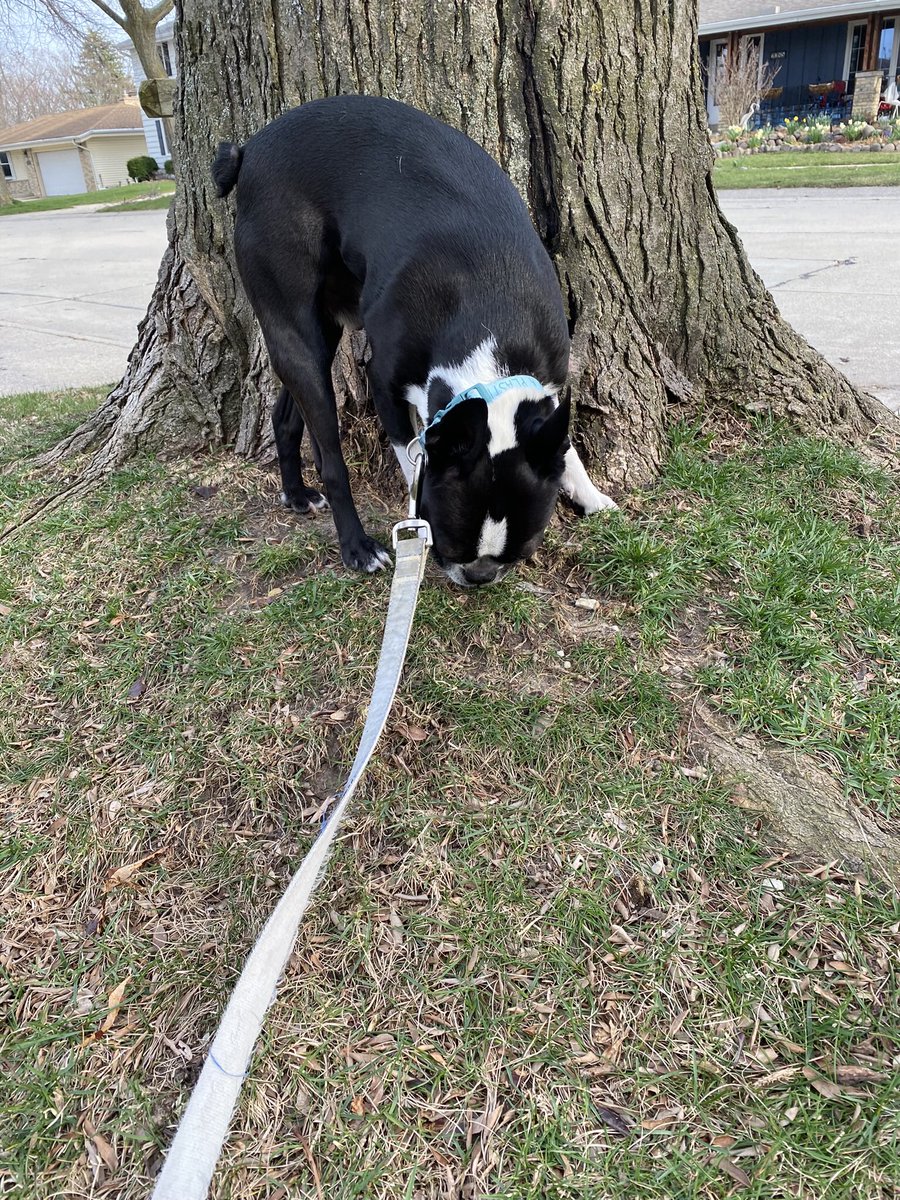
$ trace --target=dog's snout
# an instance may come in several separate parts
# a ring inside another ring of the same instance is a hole
[[[467,582],[476,586],[488,584],[496,580],[501,568],[499,563],[489,558],[484,558],[476,561],[464,567],[463,573]]]

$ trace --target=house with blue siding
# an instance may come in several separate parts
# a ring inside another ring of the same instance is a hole
[[[809,116],[821,113],[835,117],[858,115],[871,120],[877,113],[881,96],[891,82],[897,83],[900,40],[900,0],[839,0],[830,4],[819,0],[700,0],[700,48],[710,125],[717,126],[719,119],[716,91],[716,79],[731,55],[735,55],[746,38],[759,49],[761,72],[767,68],[776,72],[771,86],[763,92],[759,119],[777,121],[789,116]]]
[[[163,121],[143,114],[143,125],[147,146],[147,153],[155,159],[162,168],[166,160],[171,158],[172,152],[167,143]],[[158,25],[156,32],[156,39],[158,52],[167,76],[174,78],[177,73],[177,66],[174,35],[174,19]],[[133,78],[137,87],[147,78],[135,49],[130,40],[120,42],[118,48],[129,58]]]

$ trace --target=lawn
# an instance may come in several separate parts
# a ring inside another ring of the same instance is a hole
[[[147,183],[132,184],[69,196],[49,197],[36,200],[16,201],[10,207],[0,207],[0,217],[24,213],[54,211],[87,205],[105,205],[105,211],[121,211],[151,207],[167,207],[175,188],[175,184],[166,180]]]
[[[165,210],[169,208],[172,202],[174,193],[168,193],[154,198],[131,200],[106,206],[99,211],[108,212],[138,211],[157,210]]]
[[[758,154],[735,158],[716,159],[714,170],[715,186],[720,189],[755,188],[812,187],[891,186],[900,185],[900,153],[883,151],[873,152],[782,151],[775,153]]]
[[[749,450],[711,426],[679,427],[664,478],[611,519],[558,517],[537,560],[494,588],[463,594],[430,569],[395,712],[301,934],[246,1086],[212,1194],[222,1200],[564,1198],[887,1200],[898,1181],[898,898],[895,891],[833,863],[776,847],[693,753],[685,681],[747,733],[801,745],[834,770],[886,828],[897,826],[900,485],[849,454],[761,423]],[[3,967],[6,1093],[0,1176],[6,1197],[146,1197],[227,995],[256,934],[316,832],[323,804],[352,761],[378,649],[389,579],[352,576],[339,566],[330,519],[297,519],[277,507],[273,474],[221,455],[173,463],[137,460],[98,490],[43,513],[4,543],[0,599],[0,797],[4,810]],[[103,395],[101,390],[0,401],[0,527],[34,508],[52,485],[20,461]],[[403,504],[398,482],[357,492],[371,527],[385,537]]]

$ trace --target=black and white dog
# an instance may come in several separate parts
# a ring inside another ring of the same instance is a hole
[[[377,412],[409,483],[412,473],[406,448],[415,437],[410,408],[419,411],[426,455],[420,513],[432,526],[435,558],[456,583],[469,586],[493,582],[512,564],[531,555],[540,543],[560,489],[585,513],[616,506],[591,483],[568,439],[569,401],[557,399],[567,375],[569,339],[557,278],[518,191],[490,156],[462,133],[407,106],[381,97],[346,96],[310,102],[281,116],[243,146],[222,142],[212,169],[221,197],[238,184],[235,248],[241,279],[260,323],[274,370],[284,384],[272,413],[285,505],[302,512],[326,506],[322,494],[304,485],[299,451],[304,425],[309,429],[314,456],[334,517],[345,565],[371,573],[391,561],[387,550],[364,532],[354,502],[341,449],[331,367],[343,326],[365,329],[372,346],[368,374]]]

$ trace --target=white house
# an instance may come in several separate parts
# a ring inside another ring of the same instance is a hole
[[[167,159],[171,158],[171,149],[167,144],[163,122],[143,114],[143,126],[149,155],[155,158],[161,169]],[[174,19],[160,24],[155,32],[159,54],[167,75],[174,78],[177,73],[177,67],[174,36]],[[137,86],[147,78],[131,40],[127,40],[118,44],[118,48],[129,58],[133,77]]]
[[[45,116],[0,130],[0,169],[13,196],[21,198],[78,194],[129,183],[126,163],[129,159],[148,154],[141,112],[136,96],[119,103]]]

